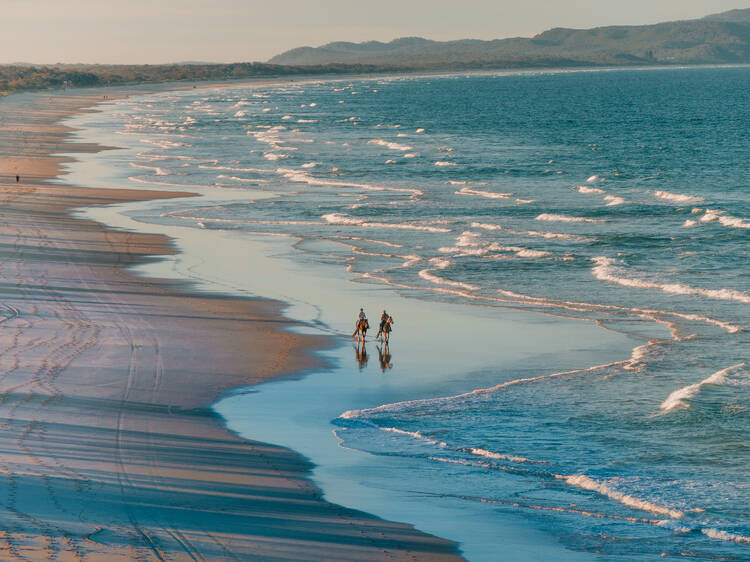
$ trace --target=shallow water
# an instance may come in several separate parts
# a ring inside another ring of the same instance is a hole
[[[295,302],[292,313],[331,333],[348,333],[357,307],[365,305],[373,318],[386,305],[397,318],[389,363],[370,343],[362,371],[349,346],[329,354],[337,367],[303,380],[271,385],[218,405],[231,427],[266,431],[322,464],[316,474],[332,499],[390,516],[396,510],[360,488],[379,491],[428,531],[442,532],[440,509],[465,513],[471,525],[444,524],[446,536],[460,539],[473,559],[492,557],[492,529],[522,524],[571,553],[648,559],[656,556],[750,558],[747,368],[748,245],[750,202],[746,170],[750,68],[724,68],[407,78],[237,87],[150,95],[111,104],[107,112],[82,119],[88,136],[127,147],[86,160],[137,186],[199,190],[205,198],[130,207],[129,216],[180,231],[186,250],[202,257],[178,270],[227,287]],[[357,471],[340,489],[342,454]],[[535,539],[515,545],[520,558],[534,558]],[[274,413],[286,400],[298,405],[300,418]],[[258,232],[276,242],[249,253]],[[91,168],[74,167],[68,180],[95,175]],[[404,505],[435,505],[433,519]],[[318,392],[326,408],[311,406],[304,391]],[[285,266],[261,258],[272,251]]]

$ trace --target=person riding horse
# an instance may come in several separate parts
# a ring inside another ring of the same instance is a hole
[[[359,332],[360,334],[361,332],[363,341],[369,328],[369,323],[362,307],[360,310],[355,326],[355,330],[351,337],[355,338]]]
[[[376,339],[380,338],[381,334],[383,334],[386,342],[388,341],[390,332],[392,331],[393,318],[384,310],[383,310],[380,321],[379,330],[376,336]]]

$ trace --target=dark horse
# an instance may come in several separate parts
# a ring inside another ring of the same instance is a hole
[[[357,336],[360,332],[362,337],[363,342],[366,336],[366,333],[369,328],[369,323],[366,318],[358,320],[355,331],[352,335],[353,338]]]

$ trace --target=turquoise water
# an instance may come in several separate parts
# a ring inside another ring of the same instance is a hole
[[[750,559],[748,440],[748,246],[750,203],[747,172],[750,68],[724,68],[401,78],[236,87],[149,95],[118,102],[87,124],[101,136],[114,135],[128,151],[101,156],[133,185],[195,189],[207,195],[203,200],[165,202],[141,208],[131,216],[170,227],[189,228],[194,239],[232,235],[231,253],[243,260],[242,240],[258,235],[294,242],[293,248],[273,246],[292,265],[277,274],[311,282],[304,290],[278,285],[258,294],[292,294],[311,308],[319,329],[345,334],[360,302],[374,319],[386,304],[397,319],[391,349],[370,345],[367,363],[348,346],[332,353],[331,377],[367,375],[351,388],[316,375],[287,385],[327,387],[326,407],[300,415],[335,447],[367,459],[369,487],[408,501],[461,512],[486,526],[475,558],[490,558],[493,518],[534,530],[576,557],[587,554],[632,559],[663,557]],[[240,414],[264,393],[275,406],[284,401],[270,388],[226,410],[255,428],[259,422]],[[239,271],[215,274],[230,284],[242,284]],[[290,429],[284,443],[304,451],[290,435],[300,431],[301,423]],[[472,530],[464,528],[453,533],[468,546]],[[377,467],[388,467],[389,479],[377,480]],[[519,558],[535,557],[528,540]],[[383,376],[398,377],[383,389]]]

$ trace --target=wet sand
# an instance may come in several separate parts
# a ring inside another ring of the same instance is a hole
[[[447,560],[460,559],[455,545],[399,523],[388,522],[325,501],[309,478],[311,464],[292,451],[239,438],[225,428],[209,407],[224,391],[320,366],[312,351],[330,344],[325,339],[286,332],[290,322],[281,316],[283,303],[200,293],[186,283],[134,277],[126,268],[175,252],[170,240],[164,236],[117,231],[69,215],[73,208],[184,195],[180,193],[71,187],[45,182],[61,173],[64,159],[53,154],[103,150],[101,146],[69,143],[69,130],[58,122],[103,100],[102,90],[13,95],[0,101],[0,427],[0,508],[4,524],[0,530],[0,559],[144,559]],[[107,90],[110,97],[128,92]]]

